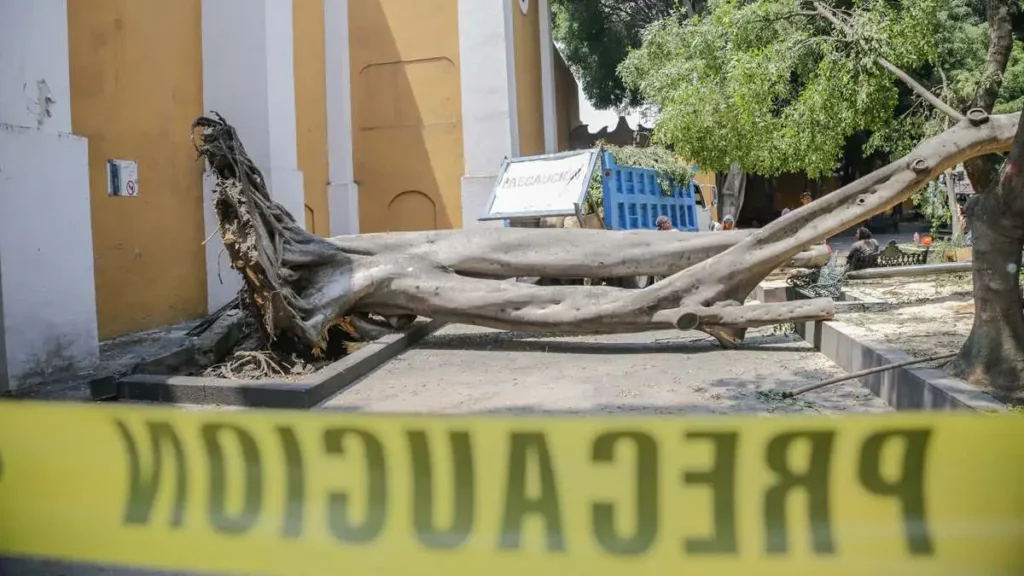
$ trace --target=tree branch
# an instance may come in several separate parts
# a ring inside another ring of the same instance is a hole
[[[875,60],[880,66],[894,75],[919,96],[945,115],[958,122],[964,119],[964,116],[937,97],[919,83],[911,76],[884,58],[876,55]],[[827,7],[818,1],[814,3],[817,12],[851,37],[856,38],[855,33],[848,24],[842,21]]]
[[[1009,11],[1009,3],[1005,0],[987,0],[987,17],[989,28],[989,45],[985,68],[985,75],[978,92],[972,104],[973,108],[981,108],[990,114],[994,107],[1003,83],[1003,76],[1009,60],[1013,45],[1013,36],[1012,21]]]
[[[1008,0],[987,0],[987,18],[989,26],[989,46],[984,75],[972,106],[988,113],[993,109],[1003,82],[1003,75],[1007,66],[1013,43],[1012,21],[1009,12]],[[964,168],[976,192],[984,193],[996,188],[999,182],[998,159],[990,158],[975,158],[965,162]]]
[[[908,155],[770,223],[720,255],[685,270],[645,290],[656,294],[659,299],[669,299],[684,287],[692,288],[685,292],[685,297],[706,303],[724,300],[743,300],[735,294],[751,290],[776,267],[806,246],[815,244],[874,215],[884,212],[905,200],[944,170],[974,156],[1007,150],[1012,142],[1020,114],[988,117],[959,123],[948,131],[922,142]]]
[[[660,324],[668,323],[682,330],[691,330],[711,326],[735,328],[749,328],[799,322],[822,320],[829,320],[834,317],[835,307],[833,300],[829,298],[818,298],[814,299],[768,304],[754,304],[742,306],[735,302],[730,305],[719,305],[701,308],[682,308],[659,311],[653,317],[654,322]]]

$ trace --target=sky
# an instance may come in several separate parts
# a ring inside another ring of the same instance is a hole
[[[580,119],[584,125],[588,125],[588,131],[592,134],[596,133],[606,126],[608,130],[613,130],[618,123],[619,113],[615,110],[598,110],[589,102],[581,87],[578,90]],[[635,130],[641,118],[640,113],[631,110],[626,116],[627,122],[630,128]],[[578,79],[576,84],[579,85]]]
[[[579,111],[581,123],[588,126],[588,131],[592,134],[599,132],[603,127],[612,130],[618,125],[619,112],[615,110],[599,110],[595,108],[585,95],[578,77],[576,77],[578,92]],[[638,111],[629,111],[626,115],[626,119],[630,128],[635,131],[642,118]],[[561,49],[556,41],[556,49]],[[645,124],[650,128],[651,121]]]

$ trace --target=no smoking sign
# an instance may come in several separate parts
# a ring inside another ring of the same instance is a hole
[[[138,196],[138,167],[136,162],[128,160],[121,160],[111,159],[107,161],[108,169],[108,195],[118,197],[133,197]]]

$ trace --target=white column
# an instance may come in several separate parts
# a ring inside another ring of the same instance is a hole
[[[327,192],[331,235],[359,234],[359,195],[358,186],[354,181],[353,152],[353,142],[349,13],[349,0],[324,0],[327,125],[329,172],[329,182]]]
[[[263,173],[272,198],[287,209],[301,226],[305,227],[305,206],[303,176],[298,167],[297,152],[292,0],[202,0],[204,105],[207,111],[217,111],[236,128],[250,156]],[[204,189],[207,234],[213,236],[207,245],[208,306],[212,312],[233,297],[241,284],[241,278],[231,272],[218,235],[213,233],[217,225],[212,213],[210,196],[212,179],[208,177]]]
[[[522,0],[517,2],[502,3],[502,15],[504,26],[504,36],[503,40],[506,52],[506,57],[504,69],[507,77],[507,94],[509,110],[509,127],[511,138],[511,144],[512,156],[520,156],[520,145],[518,100],[516,66],[516,51],[513,18],[522,11]]]
[[[71,120],[67,9],[66,0],[0,0],[0,271],[0,393],[87,368],[98,360],[98,345],[87,140],[71,135]]]
[[[554,46],[552,36],[552,26],[549,0],[537,0],[537,5],[540,29],[540,46],[542,93],[542,103],[545,149],[546,153],[553,153],[558,152],[558,134],[556,106],[556,89],[554,69]]]
[[[501,226],[500,220],[484,223],[476,220],[483,214],[499,169],[504,158],[518,156],[518,137],[514,57],[514,40],[512,32],[511,9],[519,10],[518,3],[507,0],[458,0],[463,142],[465,168],[461,183],[463,228],[488,225]]]

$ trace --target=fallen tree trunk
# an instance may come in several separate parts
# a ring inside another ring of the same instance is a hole
[[[846,278],[850,280],[859,280],[904,277],[932,275],[970,272],[973,267],[973,262],[964,262],[962,263],[947,263],[892,267],[870,268],[848,272]]]
[[[818,245],[803,251],[794,256],[790,261],[783,265],[783,268],[819,268],[825,265],[832,256],[830,249],[825,245]]]
[[[508,228],[484,227],[471,229],[422,232],[407,232],[336,237],[327,240],[349,254],[366,256],[403,255],[416,256],[448,268],[460,274],[493,278],[529,277],[588,278],[652,275],[666,276],[722,253],[750,235],[751,231],[687,233],[668,234],[654,230],[612,231],[571,228]]]
[[[742,339],[745,328],[771,322],[828,318],[832,312],[823,301],[805,309],[765,308],[746,314],[739,305],[763,278],[810,246],[901,202],[943,170],[976,155],[1007,150],[1015,132],[1019,115],[970,117],[944,133],[921,143],[910,155],[790,213],[753,233],[674,234],[563,229],[527,230],[500,228],[407,235],[391,234],[322,239],[304,231],[287,211],[269,198],[262,176],[245,153],[234,129],[221,119],[200,118],[195,125],[201,132],[197,149],[218,176],[213,205],[232,266],[244,275],[247,298],[260,314],[266,336],[315,350],[325,348],[327,329],[355,310],[388,315],[417,315],[496,328],[555,333],[625,332],[680,325],[699,327],[728,347]],[[517,276],[596,277],[666,274],[670,276],[641,291],[599,286],[538,286],[493,279]]]
[[[348,254],[370,256],[390,254],[415,255],[447,267],[460,274],[488,278],[537,277],[562,278],[604,278],[638,276],[667,276],[721,253],[753,234],[752,230],[666,234],[655,230],[612,231],[575,228],[507,228],[486,227],[461,230],[382,233],[336,237],[327,239]],[[786,267],[819,267],[828,260],[829,254],[825,246],[819,245],[798,253]],[[539,253],[538,246],[549,246]],[[607,251],[611,244],[615,247],[611,253]]]

